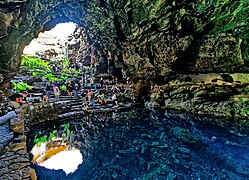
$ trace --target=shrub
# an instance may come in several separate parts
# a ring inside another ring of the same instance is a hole
[[[32,56],[24,56],[22,59],[22,61],[21,66],[25,66],[30,70],[42,70],[48,72],[52,71],[51,70],[51,69],[48,62],[47,62],[43,60],[38,57]]]
[[[12,80],[13,87],[14,85],[13,90],[15,90],[17,92],[26,91],[33,88],[33,86],[28,85],[28,84],[23,82],[17,83],[13,81]]]
[[[67,87],[64,85],[60,87],[60,90],[65,91],[67,90]]]

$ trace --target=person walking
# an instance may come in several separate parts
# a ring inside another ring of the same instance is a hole
[[[74,89],[74,98],[77,99],[78,98],[78,94],[79,88],[78,84],[76,82]]]
[[[45,89],[47,96],[49,102],[51,97],[52,88],[50,84],[51,83],[47,83]]]
[[[73,89],[71,81],[67,83],[67,90],[68,96],[71,96],[71,93]]]
[[[100,81],[101,87],[102,89],[104,85],[104,81],[102,77],[101,77]]]
[[[95,102],[94,104],[95,96],[95,92],[93,90],[92,95],[92,99],[91,97],[92,101],[91,99],[92,105],[93,108],[95,104]]]
[[[59,99],[60,91],[58,87],[56,86],[54,89],[55,101],[59,101]]]
[[[88,99],[89,105],[91,103],[92,91],[90,90],[88,90]]]
[[[114,105],[117,105],[118,104],[117,97],[116,93],[114,93],[112,97],[112,101]]]

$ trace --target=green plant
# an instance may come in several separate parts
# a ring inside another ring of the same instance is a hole
[[[32,56],[24,56],[22,59],[22,61],[21,66],[25,66],[30,70],[42,70],[46,72],[50,72],[51,70],[51,66],[50,68],[49,63],[43,60],[38,57]]]
[[[63,67],[68,67],[69,66],[69,62],[66,57],[64,58],[62,63]]]
[[[49,72],[42,70],[36,70],[32,72],[32,75],[35,76],[43,76],[47,74]]]
[[[13,86],[13,90],[15,90],[17,92],[26,91],[33,88],[33,86],[28,85],[28,84],[23,82],[17,83],[13,81],[11,81],[14,87]]]
[[[69,80],[69,75],[70,77],[69,71],[66,69],[65,68],[62,72],[60,77],[61,81],[65,81]]]
[[[70,130],[70,124],[68,123],[64,124],[61,126],[63,127],[65,132],[67,136],[67,138],[68,140],[71,133],[72,135],[72,132]]]
[[[34,142],[38,147],[42,144],[40,143],[44,143],[47,142],[47,135],[42,136],[38,138],[37,136],[42,134],[41,133],[40,131],[38,135],[35,135],[34,140]]]
[[[72,75],[77,77],[82,71],[81,70],[77,70],[72,68],[70,70],[69,68],[69,73]]]
[[[202,18],[202,23],[197,24],[201,24],[210,28],[210,34],[214,34],[217,35],[221,33],[228,33],[244,38],[249,38],[249,32],[248,28],[249,22],[249,15],[248,17],[249,9],[249,1],[245,0],[234,1],[228,0],[199,0],[193,5],[193,9],[195,9],[198,14],[199,19]]]
[[[58,81],[59,79],[52,74],[48,73],[50,74],[46,74],[45,76],[50,82],[54,81]]]
[[[50,132],[49,139],[50,140],[51,140],[56,137],[57,130],[52,130],[54,131]]]
[[[60,87],[60,90],[65,91],[67,90],[67,87],[64,85]]]

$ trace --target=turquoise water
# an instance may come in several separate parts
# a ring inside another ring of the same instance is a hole
[[[222,128],[211,125],[206,125],[199,123],[201,118],[185,114],[179,114],[152,112],[141,109],[133,109],[135,110],[114,114],[110,114],[94,115],[87,120],[83,119],[75,122],[71,122],[70,129],[75,132],[74,141],[77,142],[84,157],[84,161],[74,173],[67,175],[62,171],[56,171],[50,170],[34,165],[39,179],[74,179],[76,180],[97,179],[189,179],[249,179],[249,138],[246,136],[237,136]]]

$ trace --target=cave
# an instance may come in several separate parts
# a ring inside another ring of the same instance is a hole
[[[216,178],[245,179],[249,177],[248,158],[248,140],[249,126],[248,119],[249,79],[248,32],[246,28],[248,24],[247,16],[237,16],[237,12],[248,14],[246,7],[249,2],[225,2],[221,4],[219,0],[207,1],[168,1],[156,0],[152,1],[70,0],[57,0],[49,1],[5,0],[0,3],[0,127],[2,137],[0,143],[0,161],[0,179],[34,179],[47,178],[62,179],[67,177],[79,179],[154,179],[212,179]],[[29,91],[17,92],[18,78],[26,68],[22,64],[24,48],[42,33],[53,29],[57,24],[73,22],[85,34],[79,38],[76,32],[70,37],[86,41],[86,53],[82,53],[77,43],[70,47],[70,39],[60,47],[65,49],[64,57],[70,64],[83,60],[82,68],[78,71],[76,67],[63,66],[53,71],[52,66],[63,62],[49,61],[59,54],[55,51],[48,51],[44,54],[37,54],[42,63],[50,65],[39,78],[34,71],[28,71],[30,78],[26,83]],[[83,159],[78,169],[66,175],[63,171],[48,171],[32,162],[31,148],[36,144],[44,141],[44,138],[51,140],[45,146],[55,147],[59,143],[61,148],[75,148],[81,152]],[[29,93],[33,95],[26,98],[28,103],[10,97],[14,93]],[[67,91],[69,86],[64,86],[59,95],[55,91],[57,86],[61,87],[65,85],[58,81],[62,76],[65,83],[72,82],[74,89]],[[40,87],[33,88],[34,83]],[[55,135],[56,141],[52,141]]]

